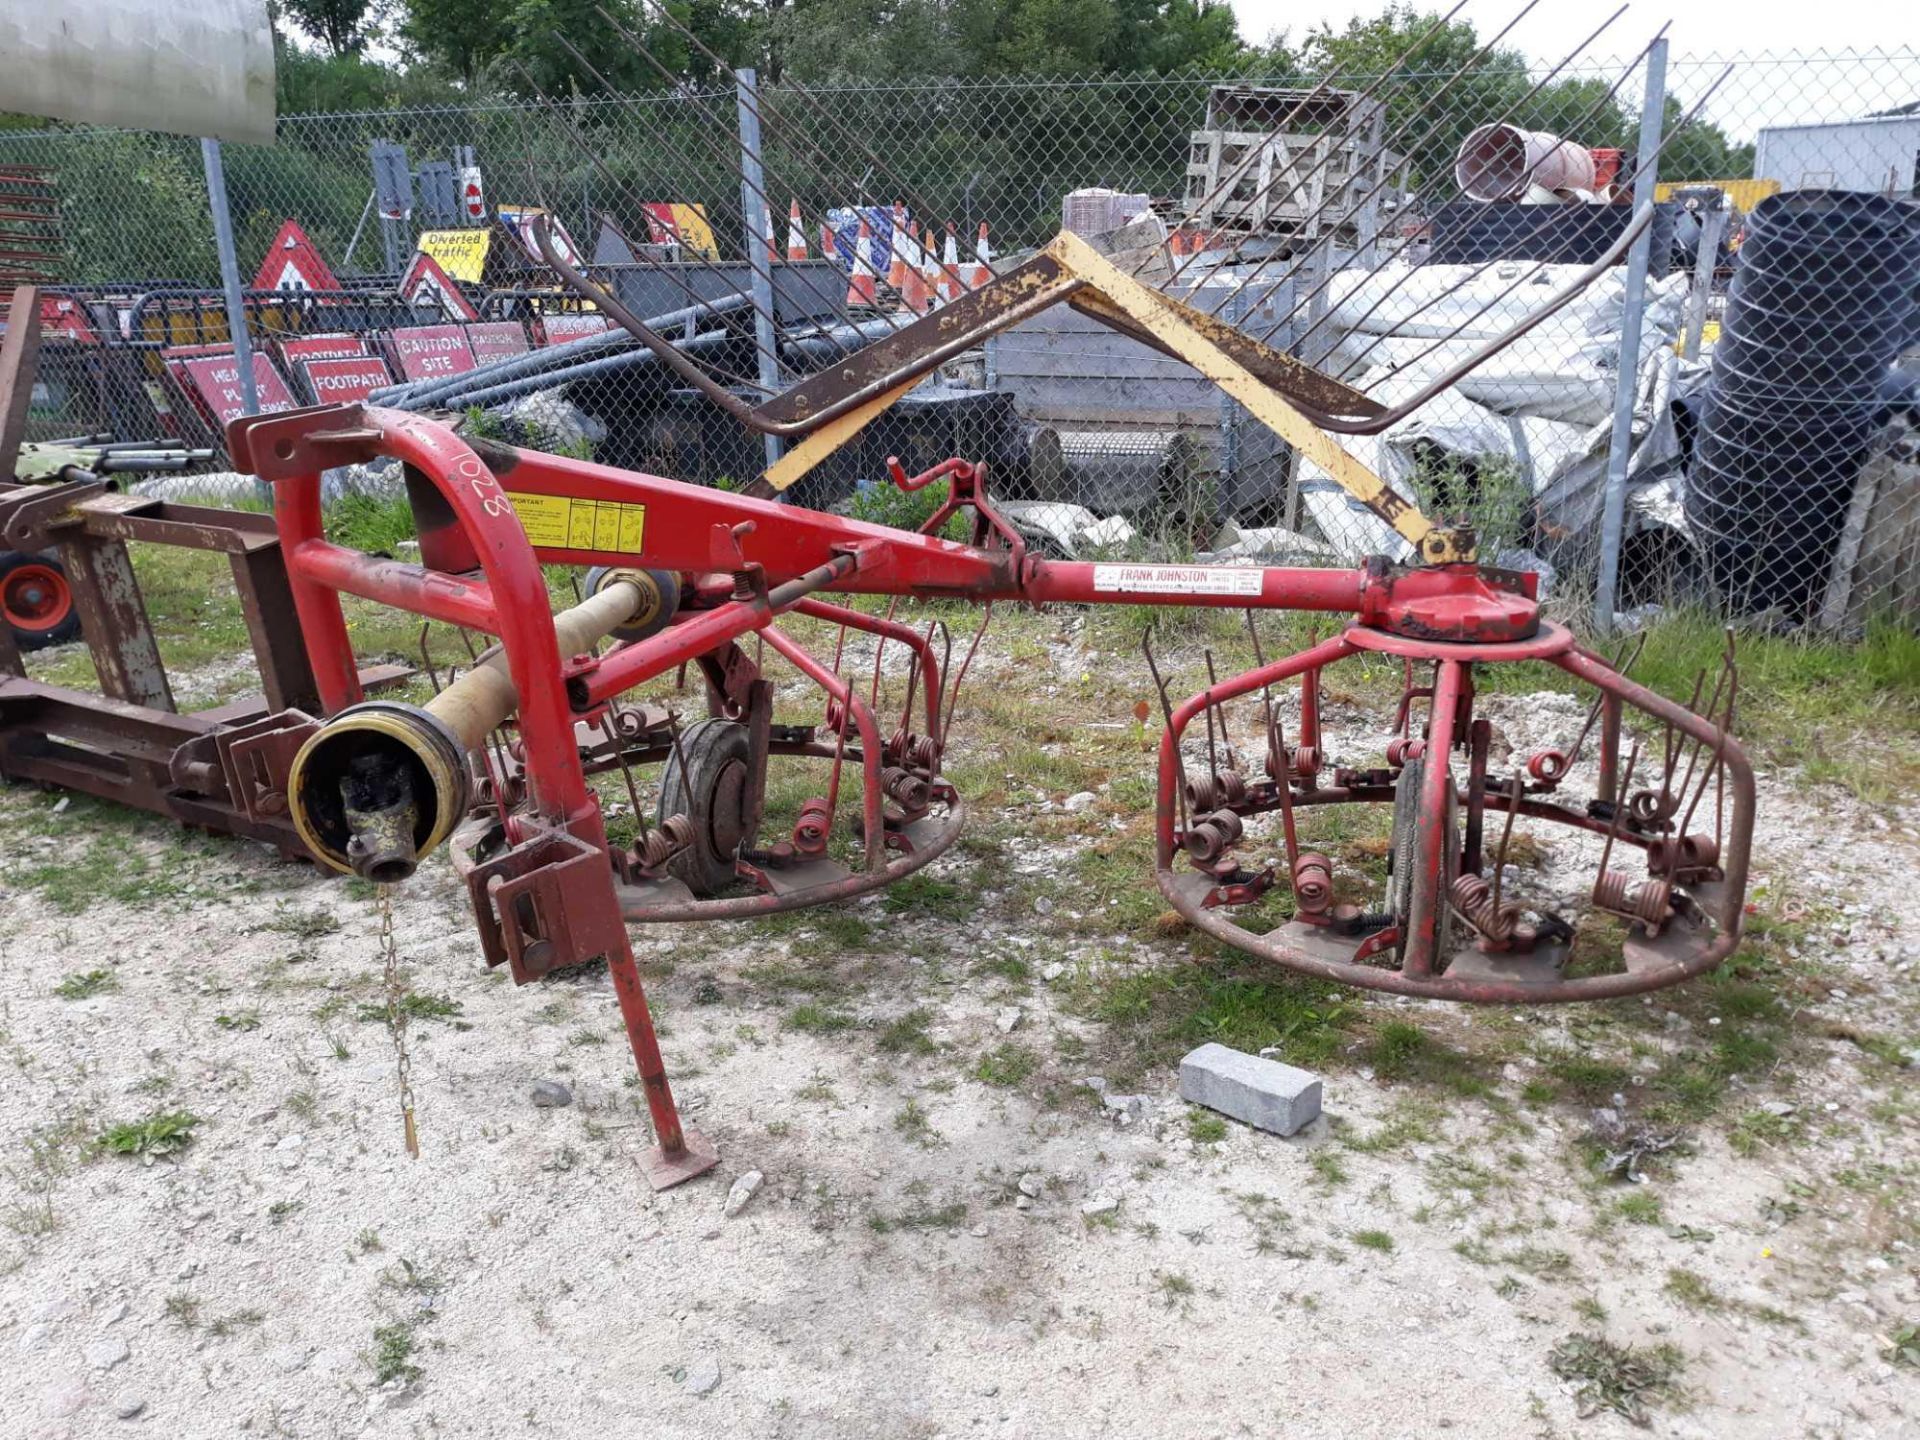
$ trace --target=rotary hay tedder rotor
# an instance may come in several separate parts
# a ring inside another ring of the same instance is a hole
[[[1437,526],[1336,446],[1324,426],[1366,433],[1398,415],[1144,285],[1069,235],[1029,263],[741,417],[806,437],[768,477],[789,482],[952,354],[1061,300],[1196,367],[1406,538],[1419,561],[1346,570],[1069,562],[1041,558],[993,507],[984,468],[956,456],[899,486],[947,485],[946,498],[919,534],[461,436],[433,420],[368,407],[334,407],[243,419],[229,427],[230,454],[272,487],[285,586],[297,615],[301,692],[309,681],[320,719],[292,702],[195,730],[134,800],[186,819],[277,838],[337,869],[392,884],[444,844],[468,887],[485,957],[524,983],[600,956],[608,962],[660,1146],[645,1166],[656,1187],[677,1183],[714,1165],[716,1153],[680,1125],[625,926],[752,916],[853,897],[902,879],[948,850],[966,804],[942,773],[955,697],[986,623],[954,668],[951,643],[835,602],[834,595],[1229,608],[1254,612],[1291,609],[1352,617],[1339,634],[1172,704],[1163,685],[1156,816],[1156,881],[1185,921],[1239,950],[1327,980],[1410,995],[1502,1004],[1604,998],[1675,984],[1714,966],[1738,943],[1754,809],[1752,769],[1729,733],[1737,680],[1732,659],[1683,706],[1651,693],[1540,613],[1534,577],[1475,564],[1470,531]],[[1618,969],[1568,976],[1569,917],[1524,908],[1501,890],[1507,838],[1520,815],[1605,837],[1588,903],[1628,923]],[[425,707],[369,698],[342,612],[347,593],[498,639]],[[1475,713],[1478,670],[1524,661],[1559,667],[1592,695],[1578,743],[1494,768],[1489,720]],[[402,462],[421,543],[417,566],[346,549],[323,538],[321,472],[384,457]],[[1406,678],[1381,768],[1337,766],[1324,748],[1318,704],[1327,668],[1369,652],[1400,658]],[[1392,805],[1390,880],[1372,908],[1335,902],[1330,860],[1300,846],[1295,819],[1313,806]],[[847,628],[908,655],[904,705],[886,714],[841,663]],[[760,834],[770,756],[809,757],[823,780],[785,836]],[[708,717],[683,729],[666,709],[621,701],[637,685],[692,664],[704,682]],[[769,649],[822,691],[819,724],[775,724]],[[622,774],[641,828],[632,845],[611,844],[591,776]],[[1258,695],[1265,752],[1250,766],[1223,744],[1226,704]],[[20,764],[22,709],[0,724],[8,772],[79,784],[77,762]],[[583,602],[555,616],[541,565],[590,566]],[[779,623],[789,615],[844,628],[832,658],[816,657]],[[96,492],[65,513],[74,535],[140,538],[130,518],[103,532]],[[1234,917],[1274,891],[1290,892],[1292,919],[1260,934]],[[1284,862],[1248,867],[1254,822],[1277,815]],[[1590,740],[1598,754],[1595,794],[1578,800],[1562,792]],[[42,739],[79,716],[34,688]],[[1300,684],[1298,732],[1285,736],[1273,690]],[[1622,752],[1628,710],[1660,739]],[[117,716],[158,754],[165,727]],[[634,770],[659,766],[655,803],[644,806]],[[91,743],[130,745],[95,712]],[[967,544],[937,537],[955,515],[971,527]],[[685,361],[658,335],[629,326],[669,361]]]

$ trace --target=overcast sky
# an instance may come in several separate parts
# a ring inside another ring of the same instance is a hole
[[[1668,32],[1674,54],[1706,55],[1764,51],[1911,48],[1920,35],[1913,10],[1894,0],[1689,0],[1684,6],[1640,0],[1617,21],[1595,48],[1607,54],[1634,53],[1668,17],[1673,22]],[[1353,17],[1377,15],[1385,0],[1356,4],[1333,0],[1230,0],[1246,39],[1262,42],[1272,31],[1286,29],[1296,41],[1323,20],[1340,29]],[[1514,31],[1510,41],[1533,57],[1552,62],[1587,35],[1616,3],[1571,4],[1566,0],[1542,0]],[[1520,9],[1525,0],[1469,0],[1460,17],[1474,21],[1483,37],[1496,31]],[[1418,9],[1443,11],[1451,1],[1419,0]]]
[[[1744,141],[1761,125],[1848,119],[1920,98],[1920,20],[1903,0],[1689,0],[1683,7],[1663,0],[1638,0],[1595,41],[1588,53],[1594,63],[1636,56],[1663,22],[1670,18],[1671,92],[1690,107],[1719,68],[1684,62],[1744,56],[1899,51],[1905,58],[1872,63],[1741,66],[1716,89],[1701,113]],[[1352,17],[1379,15],[1387,0],[1230,0],[1244,38],[1256,43],[1283,29],[1296,44],[1323,20],[1340,31]],[[1504,41],[1548,69],[1584,40],[1621,0],[1574,4],[1567,0],[1541,0]],[[1458,18],[1473,21],[1483,39],[1497,33],[1522,7],[1526,0],[1469,0]],[[1452,0],[1415,0],[1421,11],[1444,11]]]

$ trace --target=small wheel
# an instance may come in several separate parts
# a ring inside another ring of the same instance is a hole
[[[1414,873],[1417,866],[1417,821],[1424,778],[1424,755],[1407,760],[1396,783],[1386,906],[1400,932],[1399,953],[1405,953],[1409,936]],[[1435,955],[1437,968],[1443,968],[1451,945],[1451,885],[1457,869],[1457,850],[1454,841],[1457,805],[1456,788],[1449,782],[1444,817],[1447,834],[1439,892]]]
[[[583,593],[590,596],[597,593],[608,580],[615,578],[630,580],[641,590],[643,598],[641,608],[631,621],[616,628],[612,633],[616,639],[627,642],[645,639],[665,629],[677,611],[681,594],[680,577],[676,571],[657,569],[641,570],[595,566],[588,569],[582,583]]]
[[[36,650],[73,641],[81,635],[81,621],[63,565],[53,554],[0,553],[0,618],[8,625],[20,650]]]
[[[695,831],[691,843],[668,862],[668,870],[700,897],[716,895],[734,883],[736,852],[753,839],[746,812],[751,784],[748,731],[743,723],[712,717],[690,726],[680,737],[677,751],[670,754],[661,787],[658,814],[660,822],[684,812]],[[682,774],[680,758],[684,757],[686,774]]]

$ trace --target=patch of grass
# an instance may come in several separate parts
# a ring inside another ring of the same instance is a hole
[[[1019,1085],[1031,1077],[1039,1066],[1039,1056],[1029,1048],[1007,1040],[980,1057],[974,1068],[974,1077],[986,1084],[1007,1088]]]
[[[385,498],[349,492],[338,497],[327,507],[324,526],[327,537],[335,543],[372,554],[394,555],[401,542],[416,539],[417,531],[410,505],[404,496]]]
[[[410,991],[402,997],[399,1007],[409,1021],[440,1020],[452,1020],[460,1015],[463,1009],[463,1003],[449,996],[419,991]],[[388,1007],[385,1001],[360,1003],[356,1011],[357,1019],[365,1023],[385,1023],[388,1019]]]
[[[139,1121],[117,1124],[102,1132],[97,1142],[98,1146],[109,1153],[152,1158],[173,1154],[183,1149],[192,1142],[198,1118],[185,1110],[153,1115]]]
[[[893,1118],[893,1126],[898,1132],[917,1143],[927,1145],[937,1139],[925,1112],[916,1099],[909,1098]]]
[[[96,969],[69,975],[53,988],[54,995],[64,1000],[74,1001],[117,990],[119,986],[118,977],[112,970]]]
[[[396,1381],[412,1384],[425,1372],[412,1360],[417,1347],[412,1325],[397,1322],[376,1328],[374,1335],[374,1347],[370,1360],[376,1384],[386,1384]]]
[[[782,1027],[818,1036],[834,1035],[853,1029],[858,1023],[853,1015],[819,1004],[810,1002],[795,1007],[783,1018]]]
[[[219,1028],[230,1031],[245,1032],[259,1029],[262,1023],[258,1012],[250,1009],[235,1012],[231,1014],[223,1013],[216,1016],[213,1023]]]
[[[881,1234],[902,1229],[932,1229],[955,1230],[965,1223],[969,1213],[967,1205],[961,1201],[955,1201],[942,1206],[906,1212],[890,1217],[875,1213],[868,1218],[868,1229]]]
[[[876,1037],[876,1047],[884,1053],[893,1054],[931,1055],[937,1053],[939,1047],[927,1031],[933,1016],[926,1008],[915,1008],[882,1027]]]
[[[964,921],[972,915],[975,907],[975,898],[972,892],[958,885],[916,873],[882,890],[882,907],[893,914],[916,912],[951,921]]]
[[[1187,1130],[1189,1138],[1197,1143],[1210,1145],[1219,1143],[1227,1137],[1228,1129],[1225,1119],[1219,1115],[1192,1108],[1187,1115]]]
[[[1671,1297],[1691,1309],[1713,1311],[1725,1308],[1727,1300],[1715,1290],[1707,1279],[1696,1272],[1682,1267],[1669,1268],[1663,1289]]]
[[[1663,1222],[1663,1205],[1659,1196],[1646,1188],[1636,1188],[1620,1196],[1615,1203],[1615,1210],[1624,1219],[1634,1224],[1655,1225]]]
[[[1084,967],[1072,982],[1068,999],[1078,1012],[1104,1024],[1108,1033],[1102,1064],[1109,1076],[1128,1078],[1171,1065],[1192,1048],[1212,1040],[1249,1053],[1274,1046],[1292,1063],[1308,1066],[1324,1063],[1333,1056],[1352,1013],[1351,1003],[1332,986],[1275,974],[1273,968],[1238,967],[1233,961],[1201,966],[1183,960],[1170,967],[1116,972],[1108,965]]]
[[[1191,1278],[1180,1272],[1155,1271],[1156,1286],[1164,1307],[1170,1310],[1188,1308],[1197,1289]]]
[[[1549,1355],[1549,1367],[1556,1376],[1575,1384],[1575,1403],[1583,1417],[1611,1411],[1642,1427],[1650,1423],[1649,1406],[1674,1402],[1679,1396],[1677,1381],[1685,1365],[1680,1350],[1669,1344],[1640,1348],[1617,1344],[1595,1334],[1572,1334],[1560,1341]]]
[[[1882,1338],[1883,1354],[1891,1364],[1920,1370],[1920,1321],[1901,1325]]]
[[[1323,1146],[1312,1150],[1309,1161],[1317,1182],[1330,1190],[1348,1182],[1351,1177],[1338,1156],[1330,1147]]]
[[[1393,1237],[1387,1232],[1377,1229],[1364,1229],[1353,1232],[1350,1238],[1357,1246],[1383,1253],[1391,1253],[1395,1247]]]

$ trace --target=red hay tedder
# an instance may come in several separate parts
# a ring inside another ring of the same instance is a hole
[[[1377,432],[1427,396],[1392,411],[1143,285],[1068,235],[1031,260],[748,413],[749,426],[804,438],[768,475],[789,482],[961,348],[1061,301],[1194,366],[1405,537],[1418,560],[1349,570],[1074,562],[1042,558],[994,508],[984,467],[957,456],[898,486],[946,485],[946,497],[920,534],[508,446],[468,440],[434,419],[354,405],[235,420],[227,436],[234,462],[271,485],[275,522],[119,497],[76,481],[63,506],[29,487],[0,488],[0,516],[16,544],[63,545],[110,699],[0,677],[0,756],[8,773],[114,794],[183,819],[255,835],[386,885],[444,844],[467,885],[486,958],[523,982],[602,956],[609,964],[659,1143],[647,1170],[656,1187],[697,1175],[717,1159],[679,1120],[625,927],[755,915],[854,897],[911,874],[954,844],[966,804],[943,772],[955,695],[986,622],[957,667],[944,639],[837,602],[849,594],[996,602],[1218,607],[1248,614],[1280,609],[1349,617],[1338,634],[1173,703],[1164,691],[1158,762],[1156,880],[1186,922],[1245,952],[1326,980],[1413,996],[1517,1004],[1620,996],[1680,982],[1719,963],[1738,941],[1754,809],[1753,773],[1729,731],[1737,682],[1731,657],[1686,707],[1652,694],[1541,614],[1533,577],[1475,564],[1471,532],[1436,525],[1340,449],[1327,432]],[[127,538],[225,550],[243,582],[268,695],[247,713],[180,717],[124,633],[145,620],[114,598]],[[1520,816],[1605,837],[1588,903],[1628,923],[1613,969],[1567,975],[1574,923],[1501,894],[1507,840]],[[387,673],[359,668],[339,597],[354,595],[498,640],[425,706],[365,696]],[[1558,667],[1586,688],[1591,704],[1576,744],[1494,763],[1489,720],[1475,712],[1478,673],[1524,661]],[[383,457],[401,461],[421,542],[417,565],[330,544],[321,530],[321,472]],[[1380,768],[1333,764],[1319,726],[1324,671],[1368,652],[1398,658],[1406,678]],[[1392,806],[1390,880],[1370,907],[1335,902],[1331,862],[1299,844],[1298,812],[1337,804]],[[884,716],[833,654],[813,654],[782,621],[794,616],[869,633],[908,655],[905,704]],[[822,778],[787,835],[762,834],[768,759],[809,757]],[[704,681],[707,717],[683,729],[669,711],[621,697],[686,665]],[[767,650],[820,687],[820,723],[776,724]],[[622,773],[642,827],[631,845],[611,845],[591,777]],[[1225,704],[1258,694],[1265,745],[1255,765],[1224,744]],[[590,567],[581,604],[554,615],[541,566]],[[686,360],[557,260],[554,267],[674,365]],[[1291,919],[1259,934],[1235,916],[1277,890],[1291,893]],[[1254,826],[1277,816],[1284,861],[1249,865]],[[1297,734],[1284,735],[1274,688],[1299,683]],[[1590,741],[1598,761],[1592,795],[1565,794]],[[643,805],[634,771],[658,766],[654,803]],[[971,528],[965,544],[939,537],[954,516]],[[1629,711],[1654,742],[1627,745]]]

